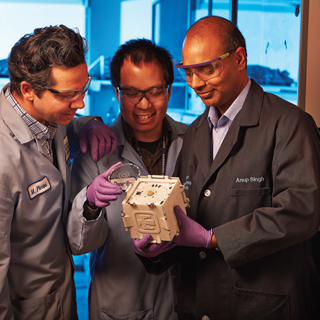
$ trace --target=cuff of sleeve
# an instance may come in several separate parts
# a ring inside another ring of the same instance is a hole
[[[100,213],[101,209],[100,207],[93,208],[89,206],[89,205],[88,201],[86,201],[83,206],[83,216],[88,220],[93,220],[97,219]]]

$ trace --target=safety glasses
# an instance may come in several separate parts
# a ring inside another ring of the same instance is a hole
[[[222,60],[228,57],[237,50],[235,49],[228,52],[213,60],[197,64],[189,65],[183,65],[183,61],[174,66],[177,68],[182,78],[188,82],[192,82],[193,74],[196,74],[198,78],[202,80],[202,81],[206,81],[216,77],[220,75],[223,69],[223,65]]]
[[[88,74],[88,81],[86,85],[81,89],[73,90],[58,90],[51,88],[47,86],[44,86],[43,89],[48,90],[52,93],[56,95],[56,96],[59,100],[71,102],[76,100],[79,96],[84,95],[88,90],[90,86],[91,82],[91,75]]]
[[[154,103],[163,99],[167,96],[169,86],[163,86],[161,87],[157,87],[151,88],[147,90],[143,90],[124,88],[119,87],[117,88],[120,99],[122,99],[128,101],[132,103],[137,104],[145,97],[150,103]]]

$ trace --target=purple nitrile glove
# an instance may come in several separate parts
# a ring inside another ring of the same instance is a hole
[[[202,247],[210,249],[210,245],[213,232],[211,228],[211,230],[207,230],[202,226],[195,221],[189,218],[182,210],[179,206],[175,206],[174,209],[175,214],[180,223],[180,232],[178,236],[174,237],[173,241],[176,245],[181,246],[198,247]]]
[[[112,129],[101,121],[92,119],[87,122],[84,127],[81,135],[79,139],[80,147],[82,153],[86,153],[89,145],[91,149],[91,154],[94,161],[98,161],[107,154],[112,154],[115,150],[117,146],[117,140],[116,135]]]
[[[107,180],[109,175],[112,170],[123,163],[119,162],[112,166],[106,171],[95,178],[92,183],[88,186],[87,191],[87,199],[90,206],[95,207],[93,206],[102,208],[110,205],[110,201],[114,201],[118,199],[116,195],[122,194],[122,191],[120,187],[112,183]]]
[[[161,244],[155,243],[148,244],[152,237],[149,233],[148,235],[146,235],[141,239],[132,239],[132,243],[133,249],[136,253],[144,257],[154,257],[174,247],[176,244],[171,241],[166,241],[159,243]]]

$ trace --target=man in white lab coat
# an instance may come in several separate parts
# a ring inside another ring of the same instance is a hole
[[[83,98],[90,85],[90,78],[85,60],[85,55],[87,50],[86,43],[79,33],[64,26],[58,26],[35,29],[34,33],[22,37],[11,50],[8,61],[10,81],[2,90],[0,98],[0,239],[0,319],[77,319],[75,292],[73,280],[74,268],[65,230],[65,222],[67,218],[71,175],[70,155],[66,127],[74,116],[77,110],[84,107]]]
[[[172,175],[187,126],[174,120],[166,114],[174,76],[171,55],[163,48],[145,39],[135,39],[127,42],[118,49],[112,60],[111,67],[111,80],[122,112],[111,126],[117,135],[118,145],[114,154],[104,157],[96,163],[86,154],[78,153],[74,161],[72,175],[72,198],[78,193],[68,220],[68,232],[72,253],[78,255],[92,251],[91,260],[92,281],[90,288],[90,319],[145,319],[170,320],[175,319],[175,301],[172,284],[177,278],[172,270],[164,273],[158,277],[147,273],[132,249],[130,234],[126,232],[121,216],[124,194],[119,187],[107,181],[110,168],[116,167],[119,161],[123,163],[132,163],[139,167],[142,175]]]

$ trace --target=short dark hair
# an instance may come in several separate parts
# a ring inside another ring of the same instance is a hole
[[[49,86],[53,85],[53,79],[51,79],[51,71],[52,67],[57,66],[71,68],[75,67],[85,62],[85,56],[88,50],[88,45],[86,39],[81,36],[77,29],[73,30],[63,25],[52,26],[41,28],[36,28],[33,33],[24,35],[12,48],[8,58],[8,65],[10,80],[10,89],[21,95],[20,85],[22,81],[27,81],[32,87],[37,95],[40,96],[44,86]]]
[[[150,63],[154,61],[158,61],[163,71],[163,75],[167,85],[171,85],[174,79],[173,64],[172,56],[169,51],[162,47],[147,39],[141,38],[143,39],[133,39],[126,42],[122,45],[118,49],[112,59],[110,65],[110,76],[113,87],[118,87],[120,83],[120,73],[124,60],[130,57],[132,63],[138,66],[141,62],[146,63]]]

